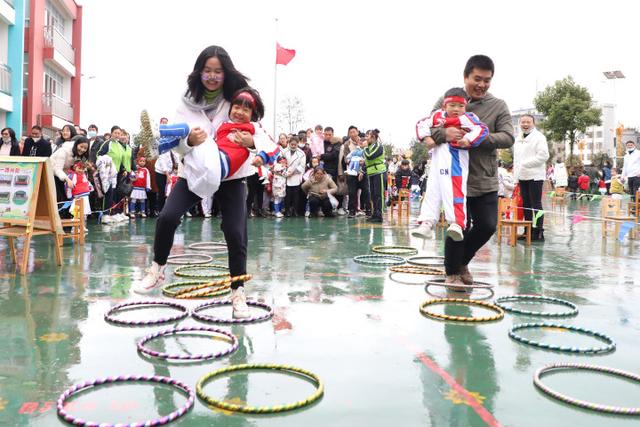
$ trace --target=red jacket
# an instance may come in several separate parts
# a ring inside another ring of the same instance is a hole
[[[578,187],[582,190],[588,190],[589,188],[590,183],[590,179],[588,175],[581,175],[578,179]]]
[[[135,173],[136,178],[132,184],[134,188],[147,189],[149,186],[148,177],[149,179],[149,170],[145,167],[139,167]]]
[[[73,171],[70,177],[74,183],[74,187],[71,191],[73,198],[82,196],[87,195],[92,191],[90,183],[87,178],[85,173],[79,174]]]

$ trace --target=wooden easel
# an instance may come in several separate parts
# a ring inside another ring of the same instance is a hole
[[[52,169],[48,158],[39,157],[7,156],[0,156],[0,202],[0,236],[7,236],[9,243],[11,256],[14,263],[19,263],[14,239],[24,238],[22,258],[20,262],[20,274],[26,274],[27,269],[32,236],[51,234],[53,238],[54,248],[57,265],[62,266],[62,252],[58,243],[62,230],[60,219],[57,209],[55,187]]]

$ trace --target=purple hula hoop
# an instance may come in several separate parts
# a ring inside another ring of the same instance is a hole
[[[182,360],[203,360],[223,357],[237,350],[239,345],[237,338],[229,332],[211,327],[178,327],[164,330],[150,334],[142,338],[137,344],[138,351],[149,356],[163,359]],[[173,354],[157,352],[149,349],[144,346],[148,341],[163,336],[183,332],[194,332],[201,331],[220,334],[225,336],[232,341],[231,347],[221,351],[213,353],[208,353],[188,355]]]
[[[183,383],[168,377],[158,376],[126,375],[122,375],[115,377],[105,377],[90,381],[81,382],[64,391],[57,400],[57,410],[58,416],[68,423],[78,426],[97,427],[129,427],[158,426],[167,424],[183,416],[193,407],[195,399],[195,392]],[[121,382],[131,382],[138,381],[160,383],[176,387],[188,395],[185,405],[179,408],[175,411],[162,417],[142,422],[135,422],[127,424],[119,424],[99,423],[75,417],[69,413],[64,408],[65,402],[68,398],[81,391],[90,388],[106,384]]]
[[[233,303],[229,300],[222,300],[220,301],[213,301],[204,303],[194,308],[192,312],[192,317],[197,320],[204,322],[227,324],[236,324],[257,322],[269,320],[273,315],[273,311],[272,307],[264,303],[253,301],[246,301],[247,305],[250,306],[261,308],[268,311],[264,314],[247,318],[223,318],[197,313],[200,311],[213,306],[219,306],[230,305]]]
[[[111,308],[104,316],[105,321],[115,324],[131,326],[143,326],[154,325],[174,322],[186,318],[189,314],[189,310],[186,306],[173,302],[165,301],[161,301],[139,301],[129,302],[117,305]],[[119,319],[113,316],[113,313],[125,307],[138,306],[144,306],[146,305],[165,306],[175,308],[181,310],[182,313],[172,316],[153,320],[133,321],[128,321]]]

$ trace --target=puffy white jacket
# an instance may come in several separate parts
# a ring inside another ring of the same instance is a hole
[[[287,160],[287,174],[291,173],[291,175],[288,175],[286,181],[288,186],[296,186],[301,185],[303,175],[305,171],[306,159],[306,155],[302,150],[298,148],[293,152],[288,148],[283,150],[285,159]]]
[[[217,128],[224,122],[229,120],[228,114],[231,104],[225,100],[218,106],[213,119],[209,119],[204,111],[191,108],[181,99],[172,123],[187,123],[191,129],[199,127],[207,132],[206,142],[194,147],[189,146],[185,137],[174,150],[184,156],[184,167],[181,174],[187,181],[190,191],[203,198],[209,197],[216,192],[220,184],[220,164],[218,148],[214,140]],[[276,144],[261,126],[256,126],[254,137],[255,150],[259,151],[272,152]],[[257,170],[251,163],[255,155],[252,151],[248,158],[238,170],[232,176],[225,178],[225,181],[243,178],[255,174]]]
[[[74,160],[73,151],[74,141],[66,141],[52,154],[50,158],[55,176],[62,181],[66,181],[69,169],[73,166]]]
[[[533,129],[531,133],[525,138],[522,133],[517,137],[514,146],[514,181],[521,181],[528,180],[543,181],[546,179],[546,168],[545,164],[549,157],[546,137],[537,129]]]
[[[553,179],[556,187],[564,187],[568,186],[568,173],[565,165],[562,161],[561,163],[556,163],[554,166]]]

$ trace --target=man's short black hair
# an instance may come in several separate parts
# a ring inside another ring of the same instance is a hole
[[[31,127],[32,131],[35,130],[42,131],[42,127],[38,125],[35,125]]]
[[[492,78],[494,74],[494,64],[492,60],[488,56],[484,55],[474,55],[468,59],[464,71],[464,78],[468,77],[473,71],[474,68],[491,71]]]
[[[358,128],[356,126],[352,125],[350,127],[349,125],[348,132],[349,132],[353,129],[358,130]]]
[[[406,166],[410,165],[410,161],[408,159],[404,159],[401,161],[401,165],[406,165]]]

